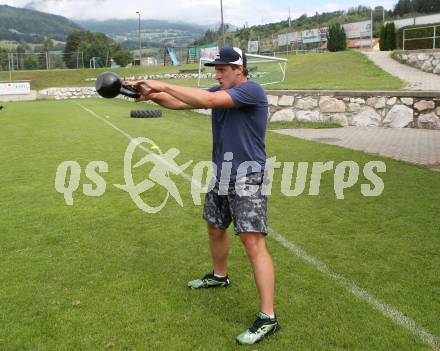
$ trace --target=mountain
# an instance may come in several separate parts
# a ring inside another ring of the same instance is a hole
[[[64,17],[45,13],[33,10],[21,8],[17,8],[6,5],[0,5],[0,40],[6,40],[30,43],[44,43],[45,37],[60,41],[65,41],[69,32],[82,29],[79,25]]]
[[[136,16],[131,20],[119,20],[115,19],[102,21],[95,20],[73,21],[61,16],[41,12],[27,8],[17,8],[6,5],[0,5],[0,40],[14,41],[18,43],[37,44],[43,43],[46,37],[58,41],[65,42],[69,32],[77,30],[87,30],[104,33],[117,42],[122,43],[127,49],[136,49],[138,45],[138,21]],[[174,22],[159,20],[141,20],[141,32],[142,42],[144,46],[160,47],[169,44],[180,46],[187,46],[203,35],[209,26],[205,26],[180,22]]]
[[[87,29],[96,32],[101,32],[114,35],[121,35],[129,32],[138,31],[138,18],[137,16],[132,19],[114,19],[99,21],[101,20],[83,20],[77,21],[78,24]],[[141,20],[141,31],[155,31],[171,29],[188,32],[195,32],[199,33],[204,31],[210,26],[204,26],[186,23],[187,22],[173,22],[162,20]]]
[[[174,22],[159,20],[151,20],[141,20],[140,26],[142,43],[145,45],[160,46],[170,43],[179,46],[183,46],[188,45],[201,36],[210,26],[203,26],[181,22]],[[117,42],[123,43],[127,47],[137,48],[139,37],[138,17],[132,19],[128,20],[122,20],[114,19],[101,21],[93,20],[88,20],[78,21],[79,25],[93,32],[102,32],[106,34],[111,38]]]

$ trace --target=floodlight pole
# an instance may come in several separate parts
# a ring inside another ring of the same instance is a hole
[[[411,9],[413,13],[413,25],[416,25],[416,10],[414,5],[412,1],[411,3]]]
[[[288,23],[290,29],[291,26],[291,21],[290,6],[288,9],[289,14],[288,17]]]
[[[141,66],[142,55],[141,46],[141,38],[140,21],[140,11],[136,11],[136,12],[138,15],[138,28],[139,44],[139,66]]]
[[[370,40],[370,49],[374,48],[373,47],[373,10],[371,10],[371,25]]]
[[[225,37],[224,22],[223,11],[223,7],[222,0],[220,0],[221,16],[221,25],[222,39],[222,43],[221,47],[224,47],[225,45]]]
[[[9,74],[9,80],[12,81],[12,68],[13,70],[12,66],[11,59],[12,54],[8,53],[8,58]]]

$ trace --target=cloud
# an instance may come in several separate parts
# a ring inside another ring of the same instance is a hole
[[[137,18],[136,11],[140,11],[142,18],[147,19],[176,20],[204,24],[216,23],[220,21],[220,0],[190,0],[186,1],[166,0],[154,0],[138,1],[128,0],[124,2],[117,0],[35,0],[12,0],[3,2],[11,6],[31,8],[40,11],[64,16],[71,19],[109,19],[116,18],[120,19]],[[287,11],[281,11],[272,5],[265,3],[261,3],[257,0],[224,0],[224,21],[235,25],[250,24],[261,24],[262,14],[264,23],[287,18]]]
[[[10,0],[2,2],[11,6],[26,7],[45,12],[61,15],[71,19],[95,19],[102,20],[115,18],[120,19],[137,18],[136,11],[140,11],[143,19],[177,20],[194,23],[205,24],[211,24],[220,22],[220,0],[188,0],[184,1],[168,0],[149,0],[139,1],[129,0],[123,1],[115,0]],[[289,5],[288,1],[269,2],[265,0],[223,0],[225,22],[240,26],[246,23],[250,25],[273,22],[287,19]],[[348,0],[344,2],[333,1],[320,5],[313,1],[305,2],[291,6],[291,14],[293,19],[305,13],[312,16],[315,12],[329,12],[339,10],[344,10],[357,5],[357,1],[352,3]],[[373,0],[364,4],[368,6],[375,6],[383,4],[390,9],[396,0]]]

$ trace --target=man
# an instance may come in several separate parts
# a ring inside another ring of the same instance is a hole
[[[156,81],[148,80],[133,83],[142,94],[139,100],[151,100],[167,108],[176,109],[212,108],[213,151],[212,155],[216,170],[215,187],[206,194],[203,217],[207,221],[210,247],[214,271],[201,278],[189,282],[188,286],[193,289],[230,287],[230,282],[227,273],[227,260],[229,249],[229,240],[226,230],[233,220],[236,232],[243,244],[251,262],[260,300],[260,310],[253,325],[235,338],[239,344],[253,344],[278,331],[280,327],[274,312],[274,268],[272,259],[265,245],[265,237],[267,233],[267,198],[262,192],[263,176],[266,159],[265,148],[265,136],[268,112],[267,96],[261,86],[247,79],[246,58],[239,48],[223,47],[213,61],[204,65],[215,67],[217,80],[220,84],[207,90],[183,87]],[[247,192],[238,184],[253,186],[253,191]]]

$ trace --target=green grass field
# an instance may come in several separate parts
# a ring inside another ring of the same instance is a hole
[[[400,90],[403,86],[403,82],[385,72],[376,66],[363,54],[353,51],[345,51],[347,52],[295,55],[281,56],[288,59],[285,82],[265,86],[269,89],[291,89],[332,90],[372,90],[376,91],[385,90]],[[94,81],[86,81],[87,78],[92,78],[109,69],[97,69],[34,71],[20,71],[12,73],[12,80],[31,80],[32,89],[38,90],[49,87],[72,86],[94,86]],[[129,69],[120,68],[112,70],[122,76],[138,76],[148,74],[178,73],[179,69],[196,69],[198,65],[166,66],[137,67]],[[167,81],[171,83],[189,86],[197,86],[197,79],[173,79]],[[0,80],[9,80],[9,72],[0,72]],[[259,70],[264,69],[260,64]]]
[[[186,282],[211,270],[205,224],[201,217],[202,207],[192,203],[189,182],[180,176],[172,176],[182,196],[183,208],[171,198],[165,208],[156,214],[147,214],[138,209],[127,193],[112,185],[124,183],[123,158],[129,141],[121,132],[152,139],[164,151],[176,146],[181,152],[176,162],[210,160],[211,146],[210,119],[192,112],[164,110],[161,119],[130,119],[129,110],[141,106],[118,100],[84,100],[80,101],[41,101],[25,103],[6,103],[0,114],[1,207],[0,212],[0,350],[98,350],[110,348],[118,350],[236,350],[235,336],[252,323],[258,306],[251,268],[239,239],[232,237],[229,273],[233,283],[231,289],[198,291],[188,290]],[[280,174],[276,173],[269,205],[269,224],[272,229],[327,266],[330,270],[416,322],[415,333],[399,325],[365,300],[355,296],[342,284],[283,246],[274,234],[267,241],[277,269],[277,294],[276,309],[283,331],[257,346],[240,348],[246,350],[432,350],[433,346],[416,333],[421,328],[435,336],[440,336],[440,236],[440,174],[424,168],[330,145],[325,145],[267,132],[267,156],[276,156],[278,161],[355,161],[362,165],[371,160],[383,160],[388,172],[380,175],[385,185],[383,196],[366,198],[361,195],[360,188],[363,178],[352,188],[345,191],[346,200],[336,200],[333,188],[333,172],[323,174],[320,196],[285,197],[280,191]],[[74,204],[69,207],[54,186],[57,165],[66,160],[78,161],[82,169],[80,186],[73,196]],[[94,160],[106,161],[110,169],[102,175],[107,185],[106,193],[98,198],[83,195],[82,186],[90,182],[84,174],[87,164]],[[159,202],[165,192],[155,187],[144,193],[144,201]],[[134,173],[137,181],[145,179],[148,169],[141,168]],[[139,149],[135,154],[136,161],[145,154]],[[82,106],[97,114],[101,119],[84,110]],[[118,131],[103,121],[107,121],[122,130]]]
[[[312,54],[281,56],[289,59],[286,79],[284,82],[274,85],[274,89],[302,89],[342,90],[400,90],[403,86],[403,82],[397,78],[385,72],[374,64],[364,55],[355,51],[344,51],[344,52]]]

